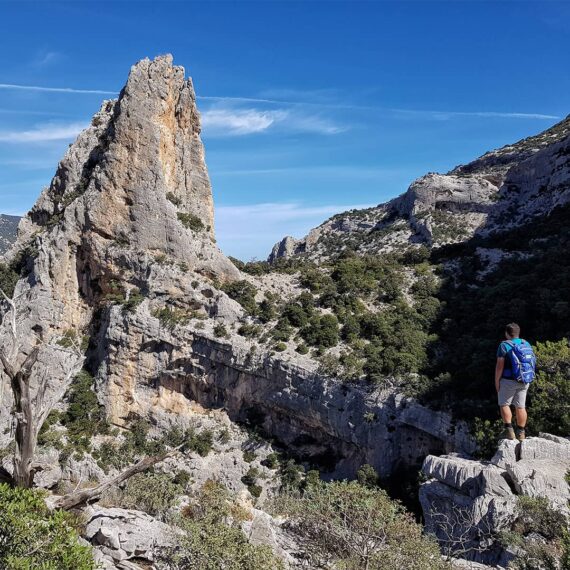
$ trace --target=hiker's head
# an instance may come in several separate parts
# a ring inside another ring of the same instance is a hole
[[[520,327],[518,324],[514,323],[510,323],[506,325],[505,330],[505,335],[508,339],[517,338],[520,336]]]

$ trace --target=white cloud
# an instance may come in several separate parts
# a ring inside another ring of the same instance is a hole
[[[326,166],[295,166],[279,168],[252,169],[214,170],[209,171],[212,177],[225,176],[260,176],[280,174],[283,175],[289,175],[316,176],[320,178],[332,177],[336,178],[365,179],[382,179],[382,180],[396,176],[405,175],[410,171],[406,169],[386,168],[378,168],[354,165],[342,165]]]
[[[21,90],[41,92],[67,93],[74,94],[93,94],[114,95],[118,95],[118,92],[114,91],[101,90],[81,89],[62,87],[49,87],[25,85],[2,83],[0,83],[0,89],[17,90]]]
[[[87,126],[83,123],[71,123],[64,125],[42,125],[30,130],[8,131],[0,131],[0,142],[19,143],[31,143],[74,139]]]
[[[502,118],[523,119],[559,120],[561,117],[554,115],[538,113],[501,112],[489,111],[447,111],[425,110],[416,110],[397,108],[389,110],[398,114],[413,116],[437,120],[449,120],[458,117]]]
[[[241,108],[230,105],[229,107],[222,104],[202,111],[202,125],[206,136],[216,137],[248,135],[265,132],[269,130],[283,132],[311,133],[331,135],[346,131],[345,127],[336,124],[328,118],[317,115],[312,115],[296,109],[265,110],[253,108]]]
[[[54,51],[49,51],[43,50],[38,52],[31,65],[34,67],[45,67],[50,65],[56,63],[62,59],[62,54],[58,52]]]
[[[213,108],[202,113],[202,124],[206,134],[212,136],[221,136],[244,135],[262,132],[272,126],[275,122],[283,119],[286,113],[279,111],[261,111],[254,109],[221,109]]]
[[[233,206],[217,206],[215,211],[216,217],[216,232],[219,244],[223,252],[247,261],[253,257],[265,259],[269,254],[273,245],[287,235],[292,235],[299,237],[306,235],[310,229],[319,225],[332,215],[352,209],[370,207],[370,204],[358,205],[333,205],[311,206],[293,202],[289,203],[263,203]]]

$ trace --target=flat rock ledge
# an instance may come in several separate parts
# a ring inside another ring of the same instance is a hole
[[[420,500],[424,516],[426,531],[435,535],[443,549],[469,561],[491,565],[497,568],[506,567],[514,555],[492,539],[494,534],[508,528],[514,519],[518,496],[547,497],[552,507],[569,515],[570,487],[565,478],[570,466],[570,439],[542,433],[523,442],[503,440],[491,461],[480,461],[459,455],[427,456],[423,463],[422,472],[427,479],[420,487]]]

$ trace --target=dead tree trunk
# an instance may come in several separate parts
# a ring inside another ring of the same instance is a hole
[[[145,457],[118,475],[102,483],[96,487],[75,492],[64,496],[57,500],[53,505],[56,508],[67,510],[77,507],[89,501],[100,497],[102,493],[112,486],[120,484],[136,474],[141,473],[158,463],[177,453],[182,446],[180,446],[170,451],[157,456]]]
[[[9,305],[11,314],[4,317],[10,319],[10,329],[12,340],[10,351],[5,345],[0,348],[0,361],[5,374],[9,378],[14,399],[15,441],[14,465],[12,479],[14,484],[28,489],[33,485],[34,471],[33,462],[36,450],[39,431],[50,412],[63,396],[71,380],[80,369],[83,357],[76,346],[71,350],[55,345],[49,345],[39,340],[20,366],[17,361],[21,359],[21,346],[17,328],[17,314],[15,301],[7,297],[0,288],[0,293]],[[50,381],[57,377],[56,373],[52,376],[32,376],[42,347],[52,347],[55,353],[63,351],[73,358],[71,366],[62,364],[61,376],[59,378],[59,389],[54,391],[53,384],[51,397],[46,398]],[[32,383],[35,389],[33,395],[31,389]]]
[[[14,469],[13,476],[14,483],[19,487],[30,488],[33,483],[33,477],[32,464],[37,443],[37,438],[41,427],[38,423],[39,418],[34,416],[30,394],[29,380],[33,366],[37,359],[39,350],[36,346],[17,372],[7,360],[4,355],[0,353],[0,359],[4,369],[10,380],[14,399],[16,424],[15,437]]]

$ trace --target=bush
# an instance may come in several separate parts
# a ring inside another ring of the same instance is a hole
[[[271,335],[275,341],[287,342],[290,338],[292,333],[292,329],[286,320],[280,319],[271,331]]]
[[[213,447],[214,435],[211,430],[204,430],[198,433],[193,430],[189,430],[185,436],[187,443],[187,449],[190,451],[194,451],[204,458],[209,454]]]
[[[176,206],[180,206],[182,204],[182,200],[171,192],[168,192],[166,195],[167,200],[168,200],[173,204]]]
[[[219,483],[210,480],[205,483],[191,506],[184,510],[184,515],[176,521],[183,534],[175,536],[177,543],[171,548],[164,549],[158,556],[161,566],[168,570],[218,570],[225,568],[236,570],[284,570],[283,562],[273,554],[269,547],[250,544],[246,536],[240,528],[246,514],[238,507],[225,487]]]
[[[268,299],[264,299],[259,303],[257,316],[262,323],[266,323],[274,319],[276,314],[274,303]]]
[[[333,315],[326,314],[321,316],[316,315],[311,318],[307,326],[301,330],[301,335],[306,342],[310,345],[324,348],[328,348],[336,346],[339,340],[338,319]]]
[[[282,352],[286,350],[287,349],[287,345],[286,344],[282,342],[277,342],[273,347],[274,350],[278,352]]]
[[[0,288],[8,297],[12,297],[18,280],[19,280],[19,274],[14,269],[11,265],[0,263]]]
[[[165,307],[153,310],[151,315],[159,319],[161,325],[170,330],[174,329],[176,326],[188,324],[190,318],[187,312],[182,309]]]
[[[507,546],[516,546],[518,553],[516,557],[509,565],[509,569],[517,570],[556,569],[569,567],[565,564],[570,558],[568,522],[562,513],[552,508],[546,497],[530,497],[522,495],[517,498],[517,504],[515,512],[516,518],[510,531],[504,532],[501,538],[503,543]]]
[[[139,289],[133,288],[129,293],[128,299],[123,303],[123,309],[128,312],[134,312],[140,303],[144,300],[144,296]]]
[[[200,218],[192,214],[179,212],[178,211],[177,216],[178,220],[182,223],[184,227],[193,231],[198,232],[202,231],[205,227],[203,223]]]
[[[253,462],[256,458],[256,453],[250,450],[247,450],[243,451],[243,460],[249,463]]]
[[[321,562],[328,561],[339,567],[354,570],[365,568],[372,570],[442,570],[447,567],[434,540],[423,535],[421,526],[381,489],[367,487],[354,482],[315,483],[308,485],[301,496],[295,493],[286,493],[276,500],[275,505],[277,512],[291,518],[290,529],[309,545],[309,549]]]
[[[164,520],[169,509],[174,506],[177,497],[184,492],[184,486],[174,482],[173,478],[167,475],[149,472],[135,475],[128,480],[123,493],[120,499],[120,506],[124,508],[142,510],[154,516]]]
[[[12,488],[4,484],[0,484],[0,567],[4,570],[30,570],[34,569],[49,570],[95,570],[96,566],[93,560],[90,547],[81,545],[70,514],[62,511],[50,512],[45,504],[43,491]]]
[[[220,323],[215,325],[213,331],[215,336],[218,337],[223,338],[227,338],[229,337],[228,332],[224,324]]]
[[[248,314],[253,316],[257,314],[257,304],[255,300],[255,297],[257,290],[254,285],[245,280],[242,280],[224,284],[221,289],[231,298],[239,303],[245,310]]]
[[[250,338],[257,338],[261,335],[262,331],[261,327],[257,325],[245,323],[238,328],[238,334],[245,337]]]
[[[272,452],[261,462],[263,465],[271,469],[276,469],[279,465],[279,454],[275,452]]]

